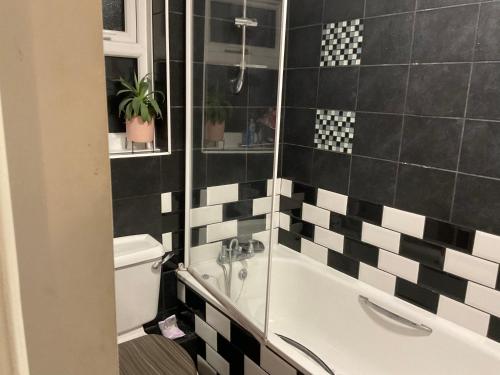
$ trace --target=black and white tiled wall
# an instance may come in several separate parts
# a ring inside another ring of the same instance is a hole
[[[197,360],[198,374],[204,375],[304,375],[268,348],[238,324],[207,301],[180,280],[177,285],[177,294],[180,301],[195,313],[194,322],[195,332],[198,337],[197,352]]]
[[[279,243],[291,249],[302,253],[341,272],[365,282],[379,289],[485,336],[500,342],[500,237],[491,234],[452,224],[379,204],[375,204],[297,182],[283,179],[281,183]]]

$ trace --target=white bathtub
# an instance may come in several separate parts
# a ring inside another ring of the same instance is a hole
[[[274,334],[280,334],[295,340],[316,354],[338,375],[424,375],[463,374],[499,375],[500,371],[500,344],[481,336],[358,281],[300,254],[278,246],[273,255],[269,315],[269,329],[268,344],[300,369],[316,375],[326,373],[306,355]],[[232,301],[218,292],[223,284],[222,269],[212,260],[194,266],[194,275],[198,280],[204,274],[214,276],[204,281],[208,290],[217,295],[227,313],[255,333],[264,329],[267,258],[264,253],[247,261],[248,276],[244,283],[234,276],[232,286]],[[360,302],[359,296],[364,296],[377,305],[407,319],[424,325],[432,329],[431,333],[402,324]],[[245,265],[237,262],[234,266],[233,276]],[[184,274],[180,276],[188,283],[193,279]]]

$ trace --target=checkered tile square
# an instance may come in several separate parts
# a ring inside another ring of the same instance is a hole
[[[363,40],[363,22],[359,19],[327,24],[323,27],[321,54],[320,66],[326,67],[329,66],[337,66],[360,65],[361,61],[362,44]]]
[[[315,135],[314,143],[318,149],[340,152],[350,154],[352,153],[354,134],[355,112],[351,111],[331,110],[326,110],[318,109],[316,112]]]

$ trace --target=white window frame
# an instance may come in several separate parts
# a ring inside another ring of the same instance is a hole
[[[119,32],[108,30],[103,30],[103,38],[104,56],[116,57],[133,58],[137,59],[137,64],[138,76],[142,77],[150,72],[153,74],[152,53],[153,49],[152,42],[152,5],[151,0],[125,0],[125,16],[126,32]],[[165,0],[166,50],[166,88],[167,112],[165,116],[167,123],[168,144],[166,151],[158,151],[155,144],[155,149],[139,150],[133,152],[109,153],[109,158],[120,158],[152,156],[167,155],[171,155],[171,123],[170,90],[169,39],[169,1]]]

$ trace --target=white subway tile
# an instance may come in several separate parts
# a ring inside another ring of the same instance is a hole
[[[265,248],[267,249],[269,248],[269,244],[271,232],[270,230],[267,230],[263,231],[255,233],[252,234],[252,239],[254,239],[260,241],[264,244]]]
[[[228,362],[213,349],[208,345],[206,345],[206,359],[209,365],[215,369],[219,375],[230,375],[230,366]]]
[[[191,209],[191,227],[197,227],[206,225],[216,223],[222,222],[223,218],[223,205],[216,205],[210,206],[202,207]]]
[[[270,350],[263,345],[261,345],[261,354],[260,365],[265,371],[271,375],[295,375],[297,374],[296,370]]]
[[[323,264],[327,264],[328,256],[328,250],[327,248],[310,241],[306,239],[302,238],[301,241],[301,253]]]
[[[207,303],[206,306],[206,322],[230,342],[230,326],[231,326],[229,318],[228,318],[218,310],[213,307]]]
[[[437,315],[443,318],[451,321],[459,325],[485,336],[487,333],[489,321],[489,314],[471,307],[440,294]]]
[[[417,214],[385,206],[383,211],[382,226],[393,230],[399,232],[413,236],[419,238],[423,238],[424,229],[425,225],[425,217]]]
[[[390,252],[380,249],[379,252],[378,268],[403,278],[417,284],[419,267],[419,263]]]
[[[244,371],[243,375],[267,375],[267,373],[263,370],[249,358],[246,356],[244,356]]]
[[[272,204],[272,197],[264,197],[262,198],[258,198],[253,200],[253,207],[252,212],[253,216],[255,216],[265,214],[271,212]]]
[[[362,229],[362,241],[395,253],[399,253],[399,246],[400,242],[401,234],[378,226],[363,222]]]
[[[275,185],[275,189],[274,193],[279,196],[281,193],[281,186],[282,182],[281,178],[277,178],[276,181]],[[270,180],[267,180],[267,196],[271,196],[273,194],[272,187],[272,179],[268,179]]]
[[[340,194],[321,189],[318,189],[317,202],[317,206],[332,211],[345,215],[347,211],[347,207],[348,197],[345,195]]]
[[[204,321],[195,314],[195,333],[209,345],[217,351],[217,332]]]
[[[496,262],[496,263],[500,263],[500,236],[498,236],[480,231],[476,231],[473,250],[473,255]]]
[[[444,265],[444,271],[487,286],[494,288],[496,285],[499,266],[498,264],[485,260],[484,259],[450,249],[446,249],[446,253]]]
[[[230,184],[228,185],[212,186],[207,188],[207,204],[210,205],[225,203],[231,202],[238,201],[239,193],[239,188],[238,184]]]
[[[472,282],[468,282],[467,290],[466,294],[465,303],[469,305],[477,308],[487,312],[496,316],[500,316],[500,291],[483,286]]]
[[[162,236],[162,243],[163,247],[166,252],[169,252],[173,250],[172,241],[172,233],[163,233]]]
[[[201,375],[217,375],[217,372],[206,362],[204,358],[203,358],[199,355],[197,355],[197,360],[198,368],[197,366],[198,374]]]
[[[282,179],[281,182],[281,195],[291,198],[292,194],[292,181],[286,179]]]
[[[285,214],[285,213],[280,212],[279,215],[279,227],[285,230],[289,231],[290,229],[290,216]]]
[[[344,236],[334,232],[330,231],[318,226],[315,226],[314,238],[314,242],[318,244],[326,247],[329,249],[342,253],[344,244]]]
[[[364,263],[360,263],[359,276],[359,280],[371,285],[378,289],[390,294],[393,295],[395,290],[396,277],[393,275],[374,267],[368,265]]]
[[[161,213],[168,213],[172,211],[172,193],[168,192],[170,193],[162,193],[161,196]]]
[[[215,259],[221,251],[222,246],[222,242],[218,242],[208,243],[206,244],[192,247],[190,253],[190,262],[193,264]]]
[[[237,220],[232,220],[234,221],[229,221],[220,223],[212,224],[207,226],[207,242],[212,242],[234,237],[236,237],[238,229],[237,226]]]
[[[330,212],[326,210],[309,204],[303,203],[302,212],[302,219],[310,223],[321,226],[325,228],[329,228],[330,222]]]

